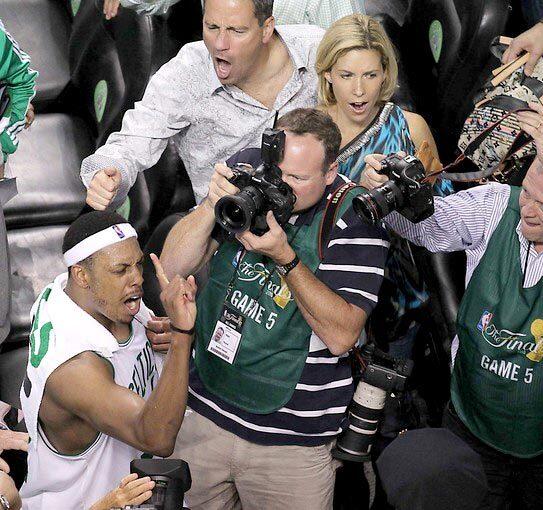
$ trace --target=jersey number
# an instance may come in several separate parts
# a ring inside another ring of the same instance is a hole
[[[42,302],[47,301],[51,291],[49,287],[43,294],[33,321],[30,336],[30,362],[33,367],[37,368],[40,364],[47,352],[49,347],[49,339],[50,333],[53,328],[51,322],[46,322],[40,326],[40,313]]]

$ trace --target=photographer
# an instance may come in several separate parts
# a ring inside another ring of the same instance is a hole
[[[489,491],[483,507],[487,509],[510,508],[511,503],[526,510],[540,508],[543,488],[543,376],[540,363],[543,358],[543,281],[543,147],[543,105],[531,103],[532,112],[520,113],[521,127],[536,140],[538,154],[526,175],[521,188],[498,184],[482,185],[445,198],[435,198],[435,214],[415,225],[394,211],[384,220],[403,237],[434,252],[465,250],[467,255],[466,288],[457,317],[457,338],[453,347],[454,367],[451,386],[451,402],[445,414],[443,424],[466,442],[481,456],[488,481]],[[365,158],[373,179],[381,183],[388,178],[380,174],[382,156],[375,155]]]
[[[176,277],[169,282],[155,256],[154,261],[158,280],[162,289],[161,298],[170,320],[154,320],[142,300],[142,255],[135,231],[118,213],[95,211],[77,218],[66,232],[63,243],[64,260],[68,269],[43,290],[33,307],[28,364],[20,396],[30,440],[28,451],[28,475],[21,489],[25,510],[59,509],[68,510],[86,510],[128,474],[130,462],[144,453],[160,456],[170,456],[184,415],[187,394],[188,368],[196,309],[194,298],[196,287],[192,276],[186,280]],[[158,325],[170,334],[171,341],[162,371],[147,336],[147,329]]]
[[[189,463],[194,484],[186,499],[191,509],[239,508],[331,508],[336,464],[329,453],[336,436],[340,432],[353,391],[350,363],[346,354],[355,343],[377,299],[387,247],[382,229],[361,224],[354,215],[348,197],[344,202],[347,211],[331,226],[322,261],[318,255],[319,229],[328,195],[346,183],[337,173],[336,158],[342,136],[328,114],[312,109],[297,109],[279,118],[276,129],[285,131],[284,155],[278,162],[282,180],[291,187],[296,198],[292,217],[282,228],[271,212],[265,217],[270,230],[259,237],[248,230],[220,243],[216,239],[214,206],[220,198],[239,191],[230,181],[234,172],[224,165],[217,165],[211,181],[209,195],[197,209],[176,224],[168,236],[161,257],[167,274],[189,274],[210,260],[210,278],[198,302],[195,354],[190,373],[189,405],[194,412],[187,414],[174,453]],[[214,354],[224,352],[213,340],[214,334],[224,321],[241,325],[221,338],[221,346],[231,346],[231,357]],[[245,149],[232,160],[258,165],[259,150]]]

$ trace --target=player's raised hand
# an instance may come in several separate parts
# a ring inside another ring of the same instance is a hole
[[[161,300],[173,326],[179,329],[186,330],[192,329],[195,323],[196,315],[196,294],[197,288],[195,280],[193,276],[189,276],[186,280],[177,275],[170,281],[167,277],[161,264],[158,258],[155,254],[150,254],[151,258],[155,267],[156,275],[161,288]]]

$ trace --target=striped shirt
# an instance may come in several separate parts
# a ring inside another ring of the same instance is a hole
[[[467,287],[475,269],[484,255],[491,237],[499,223],[506,209],[510,193],[510,187],[502,184],[491,183],[472,188],[443,198],[434,196],[435,213],[429,218],[417,224],[413,224],[397,213],[392,213],[386,217],[386,222],[398,233],[412,242],[433,252],[447,252],[465,250],[467,260],[465,286]],[[524,285],[525,289],[538,283],[543,274],[543,253],[538,253],[532,244],[528,255]],[[518,254],[518,262],[523,272],[529,243],[527,239],[522,235],[519,222],[516,229],[520,244],[520,250]],[[458,346],[458,337],[455,337],[453,344],[453,360]]]
[[[282,408],[270,414],[255,414],[243,411],[223,401],[217,396],[206,390],[192,362],[190,371],[189,406],[221,427],[251,442],[268,445],[317,445],[327,443],[342,430],[347,408],[353,395],[353,383],[348,355],[334,356],[320,339],[313,333],[310,339],[309,353],[299,381],[289,402]],[[384,229],[366,225],[360,221],[351,208],[337,221],[331,233],[323,259],[315,276],[348,302],[362,308],[368,315],[375,306],[383,275],[388,243]],[[331,192],[347,180],[339,176],[334,183],[327,188],[320,203],[316,205],[318,211],[323,209]],[[295,225],[306,224],[314,218],[314,209],[293,217],[290,221]]]

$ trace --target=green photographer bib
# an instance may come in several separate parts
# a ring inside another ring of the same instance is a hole
[[[499,451],[519,457],[532,457],[543,453],[543,280],[529,288],[522,288],[523,272],[519,258],[520,248],[516,228],[520,219],[518,200],[520,189],[512,187],[507,208],[490,240],[486,251],[474,272],[461,303],[457,321],[458,336],[460,341],[451,383],[451,398],[458,415],[474,435]]]
[[[299,380],[307,358],[312,331],[300,312],[286,283],[275,271],[275,265],[269,258],[247,251],[239,262],[240,246],[239,242],[227,242],[222,244],[211,262],[210,277],[197,302],[198,306],[195,340],[195,363],[200,378],[207,389],[226,402],[248,412],[260,414],[268,414],[280,409],[290,400]],[[322,212],[318,212],[309,225],[293,226],[289,224],[284,227],[291,245],[301,261],[314,274],[320,263],[317,249]],[[243,315],[244,319],[240,342],[232,362],[226,361],[207,349],[216,344],[218,330],[215,325],[222,319],[225,305],[237,314]],[[351,202],[350,198],[343,203],[338,214],[344,214]],[[233,288],[228,296],[228,286],[237,267],[237,275],[233,280]]]

